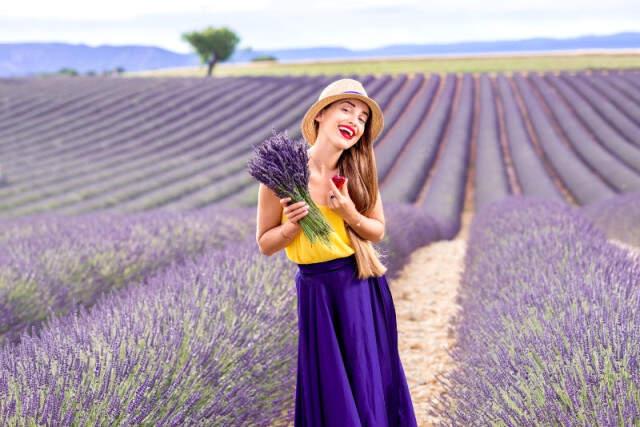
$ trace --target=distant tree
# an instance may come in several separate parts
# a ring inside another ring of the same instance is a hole
[[[76,76],[78,75],[78,73],[75,69],[67,67],[64,67],[58,70],[57,74]]]
[[[195,31],[182,34],[182,38],[192,46],[200,58],[203,64],[208,64],[207,76],[211,76],[215,64],[219,61],[224,61],[231,56],[240,40],[238,36],[231,30],[226,27],[216,28],[210,26],[201,31]]]
[[[277,61],[277,59],[275,56],[271,55],[265,55],[267,54],[263,55],[260,55],[252,58],[251,61],[255,62],[262,61]]]

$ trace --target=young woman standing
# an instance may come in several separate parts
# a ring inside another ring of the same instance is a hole
[[[310,196],[335,231],[330,234],[331,248],[320,243],[310,244],[298,222],[309,212],[304,201],[291,204],[289,198],[278,199],[275,193],[263,184],[259,186],[257,242],[262,253],[271,255],[284,248],[287,256],[300,267],[295,276],[298,303],[298,325],[299,329],[295,413],[295,427],[413,427],[417,425],[412,402],[398,350],[395,308],[385,274],[386,270],[372,244],[382,240],[385,232],[385,222],[381,197],[379,192],[373,142],[384,127],[382,111],[376,102],[368,96],[361,83],[353,79],[341,79],[333,82],[323,89],[318,99],[307,111],[301,123],[302,135],[309,145]],[[338,189],[331,178],[338,174],[346,177],[345,185]]]

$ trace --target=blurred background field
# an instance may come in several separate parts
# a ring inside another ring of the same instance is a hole
[[[334,74],[372,74],[378,76],[382,74],[399,74],[465,72],[473,73],[547,71],[575,70],[640,69],[640,52],[614,53],[610,52],[592,53],[575,53],[559,52],[555,53],[529,54],[523,53],[518,55],[510,54],[494,55],[490,54],[470,56],[443,56],[431,58],[383,58],[375,60],[351,60],[299,61],[295,63],[273,61],[233,64],[220,64],[214,72],[215,76],[286,75],[296,76],[305,75]],[[124,76],[174,77],[203,76],[207,67],[185,67],[181,68],[134,72],[125,72]]]

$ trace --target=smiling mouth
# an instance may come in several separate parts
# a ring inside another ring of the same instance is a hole
[[[353,131],[351,132],[346,128],[342,126],[338,128],[340,133],[341,133],[344,138],[349,140],[352,139],[355,134]]]

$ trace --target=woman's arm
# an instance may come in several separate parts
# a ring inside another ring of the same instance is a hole
[[[370,241],[374,243],[378,243],[384,238],[385,232],[385,221],[381,196],[379,190],[378,193],[377,200],[373,209],[365,215],[358,213],[348,218],[344,219],[358,235],[362,238]]]
[[[274,192],[262,183],[259,184],[257,215],[257,223],[256,240],[261,253],[270,256],[276,253],[287,246],[297,235],[301,230],[300,224],[287,221],[281,225],[282,207],[280,200]]]

